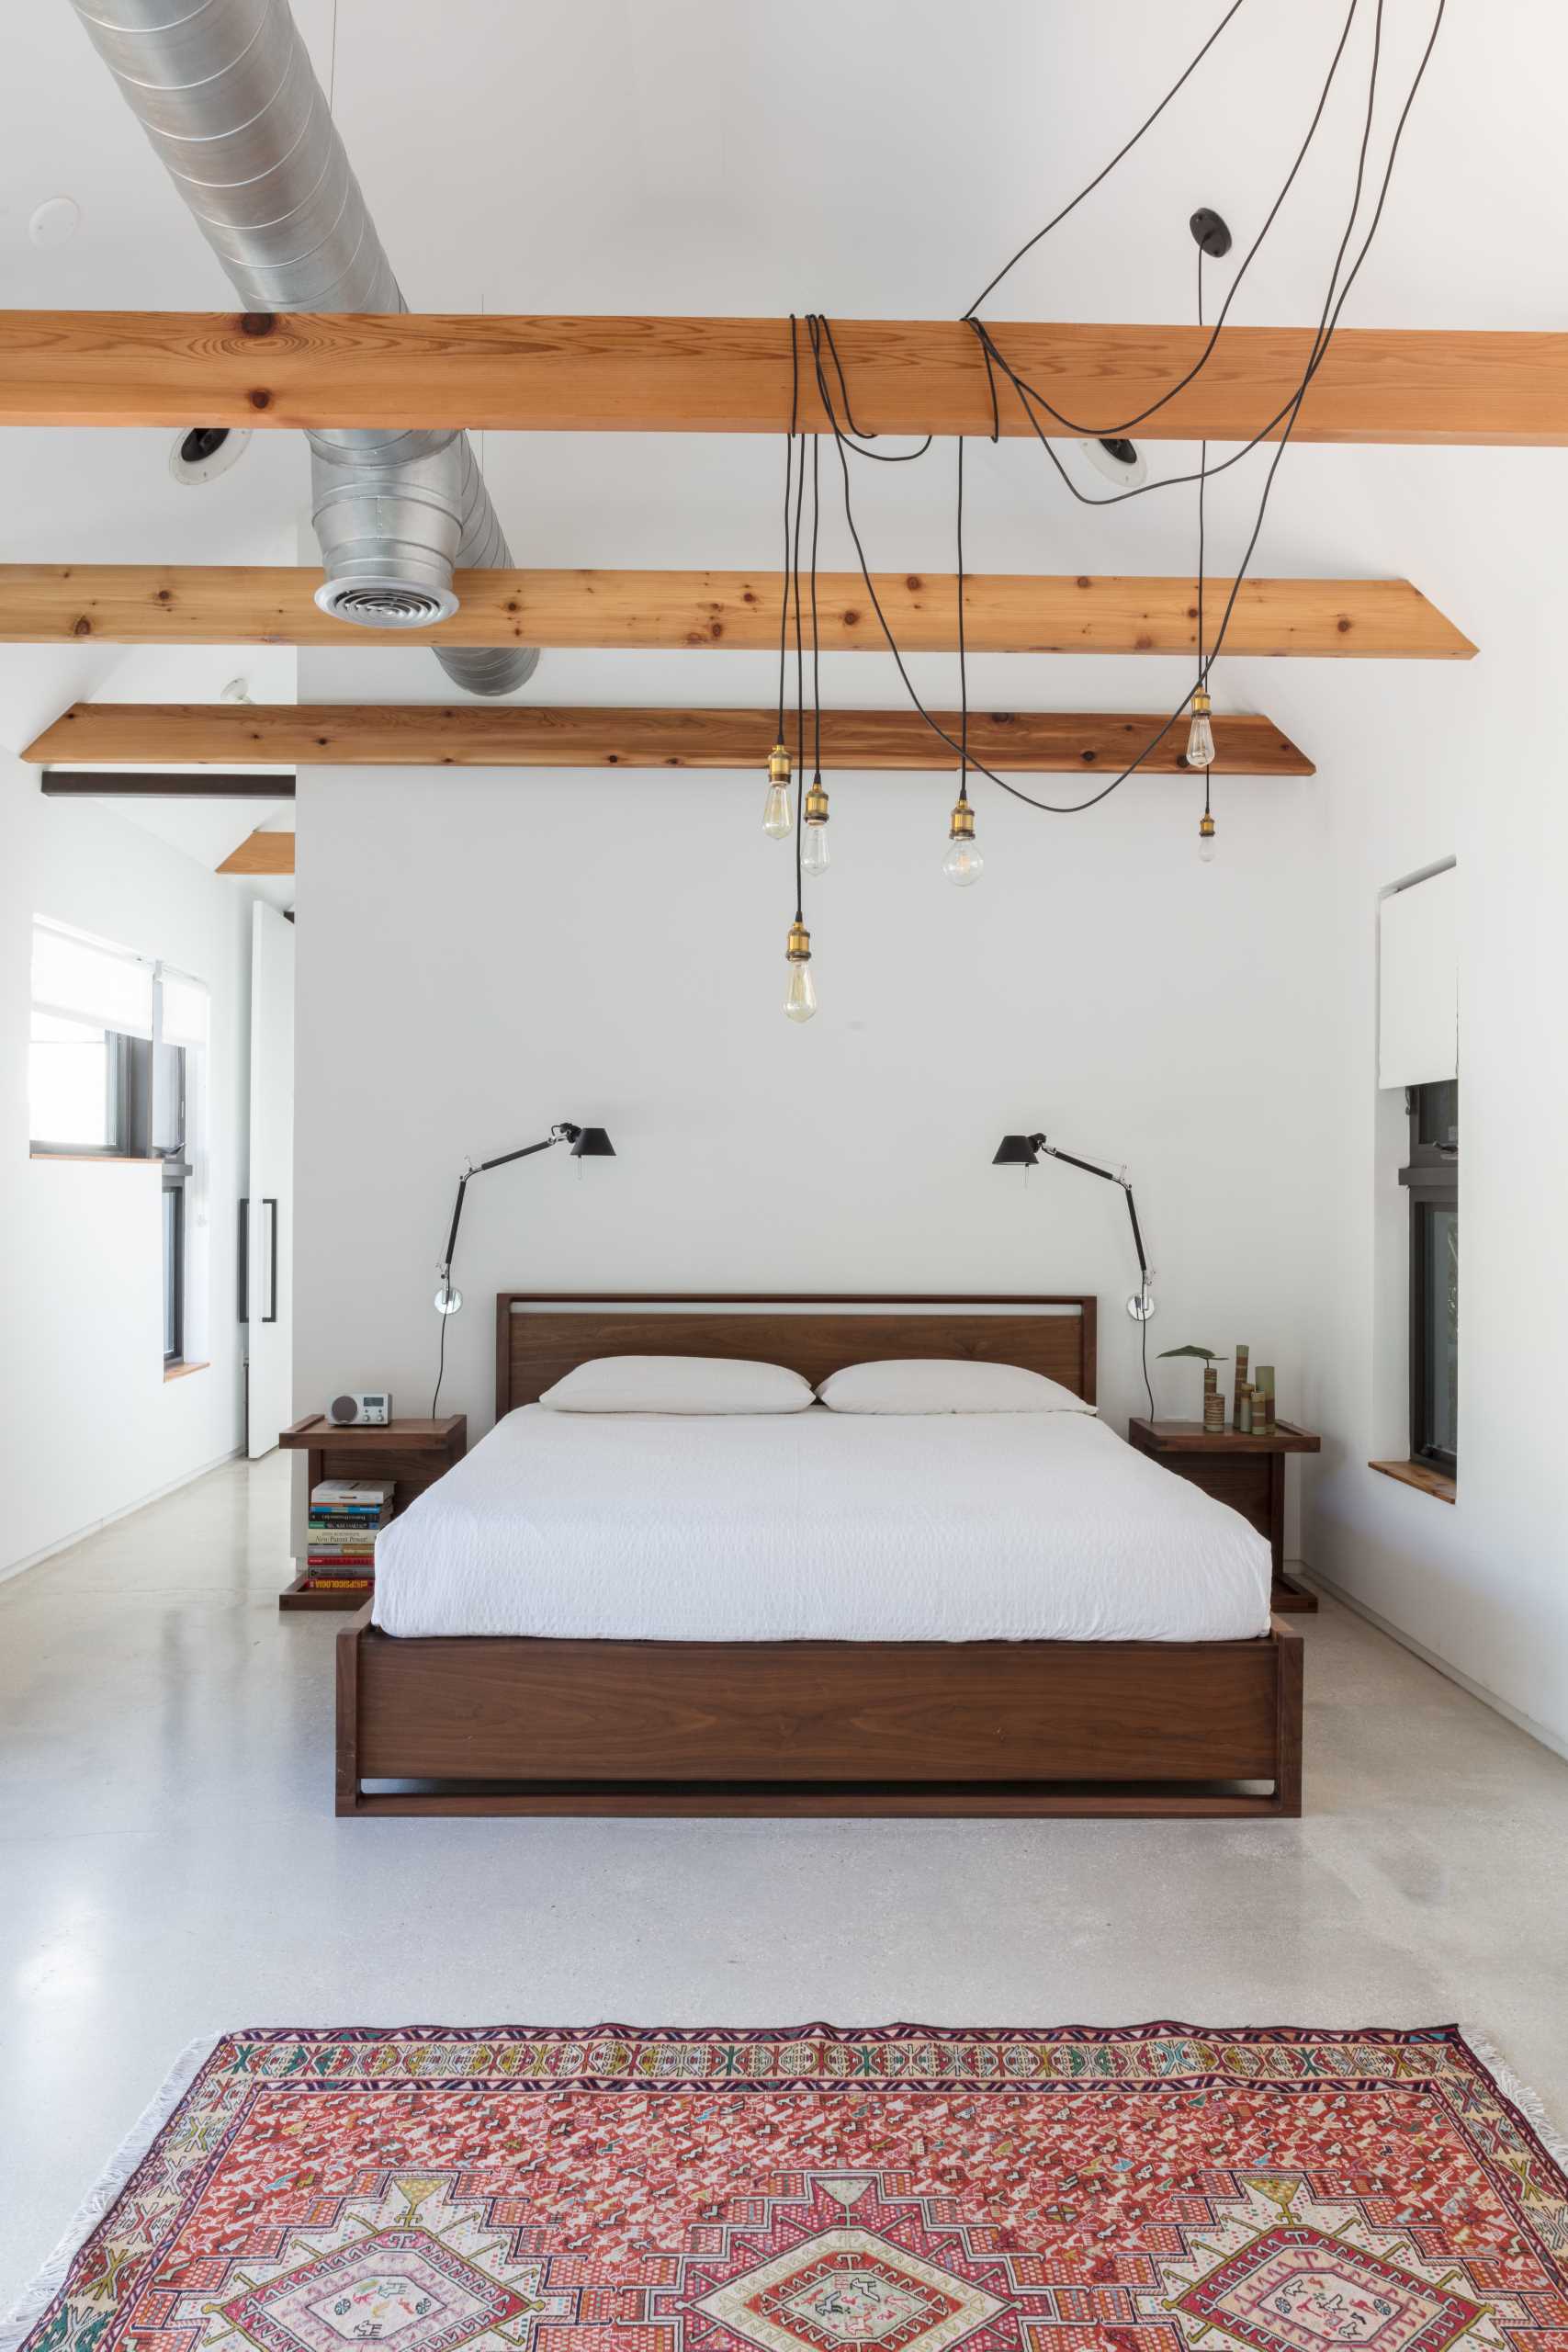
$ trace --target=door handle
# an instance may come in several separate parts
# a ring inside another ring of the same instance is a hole
[[[241,1197],[238,1204],[237,1277],[237,1319],[243,1325],[248,1325],[251,1320],[249,1296],[249,1196]]]
[[[264,1323],[276,1323],[277,1319],[278,1229],[278,1200],[275,1197],[264,1197],[262,1203],[263,1210],[271,1209],[269,1249],[269,1311],[261,1318]]]

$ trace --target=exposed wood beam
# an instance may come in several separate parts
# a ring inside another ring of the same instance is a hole
[[[39,780],[39,790],[48,797],[111,797],[252,798],[275,801],[295,797],[295,775],[254,770],[231,773],[165,771],[141,768],[101,771],[68,771],[46,767]]]
[[[792,407],[789,330],[784,319],[189,313],[17,310],[0,315],[0,425],[462,426],[536,431],[784,432]],[[1558,332],[1343,329],[1337,333],[1303,403],[1293,437],[1303,441],[1558,446],[1568,443],[1568,334]],[[872,433],[980,435],[992,429],[987,373],[976,335],[960,321],[840,321],[833,323],[859,425]],[[1199,357],[1205,337],[1196,326],[1010,322],[994,327],[998,349],[1085,433],[1108,433],[1163,394]],[[1225,328],[1213,357],[1193,382],[1135,427],[1139,440],[1248,440],[1293,397],[1313,344],[1307,328],[1238,326]],[[825,427],[808,368],[802,374],[800,416],[807,433]],[[1010,389],[1004,389],[998,420],[1006,435],[1031,430]]]
[[[22,754],[28,761],[211,762],[229,766],[248,758],[320,766],[426,765],[761,770],[776,730],[776,713],[767,709],[555,707],[524,706],[175,705],[77,703]],[[970,713],[970,747],[986,764],[1020,772],[1107,773],[1125,765],[1160,726],[1161,714]],[[823,766],[836,770],[942,771],[957,762],[911,707],[886,710],[824,710],[822,727]],[[1313,763],[1266,717],[1215,714],[1216,774],[1311,775]],[[1145,766],[1153,774],[1186,773],[1184,721],[1169,727]],[[957,714],[938,713],[941,724],[956,736]]]
[[[295,834],[291,831],[256,830],[244,839],[216,868],[217,873],[255,876],[292,876],[295,871]]]
[[[320,571],[303,568],[0,564],[0,642],[56,644],[89,638],[118,644],[281,644],[353,649],[419,644],[490,648],[521,641],[550,648],[774,650],[779,637],[779,574],[763,571],[485,571],[457,573],[458,614],[437,628],[414,631],[355,630],[321,612],[312,600]],[[1192,579],[967,574],[964,587],[967,644],[973,651],[1195,654],[1197,585]],[[1469,660],[1477,648],[1405,580],[1254,579],[1242,583],[1225,641],[1227,652],[1248,655]],[[948,573],[874,575],[876,594],[901,648],[911,652],[956,649],[955,577]],[[818,578],[819,628],[825,650],[885,650],[886,640],[860,574],[836,571]],[[1232,582],[1209,578],[1205,593],[1216,616]]]

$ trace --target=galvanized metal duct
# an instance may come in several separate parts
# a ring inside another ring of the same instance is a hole
[[[70,0],[247,310],[397,312],[407,307],[370,218],[287,0]],[[315,602],[356,626],[389,628],[427,625],[457,610],[453,568],[511,565],[513,559],[466,435],[450,432],[311,431],[313,514],[326,575]],[[538,662],[537,648],[436,652],[453,683],[474,694],[497,695],[525,684]]]

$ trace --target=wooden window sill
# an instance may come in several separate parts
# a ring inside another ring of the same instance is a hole
[[[1371,1461],[1368,1466],[1381,1474],[1399,1481],[1450,1505],[1456,1501],[1456,1481],[1451,1476],[1430,1464],[1412,1460],[1395,1461]]]
[[[118,1154],[85,1150],[59,1150],[33,1148],[28,1151],[31,1160],[45,1161],[62,1160],[113,1165],[133,1165],[157,1167],[163,1165],[159,1159],[146,1155]]]
[[[182,1378],[190,1374],[210,1368],[209,1361],[190,1363],[184,1362],[165,1366],[164,1375],[165,1383]]]

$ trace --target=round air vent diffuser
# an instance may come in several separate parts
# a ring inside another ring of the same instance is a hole
[[[182,486],[199,486],[231,470],[243,454],[253,435],[248,429],[199,426],[187,429],[176,436],[169,454],[169,469],[172,478]]]
[[[1146,478],[1146,462],[1143,453],[1133,441],[1122,437],[1105,437],[1085,441],[1081,445],[1089,461],[1098,471],[1124,490],[1140,486]]]
[[[458,597],[408,582],[390,582],[375,583],[327,580],[315,593],[314,600],[320,609],[342,622],[367,628],[394,629],[427,627],[450,617],[458,608]]]

